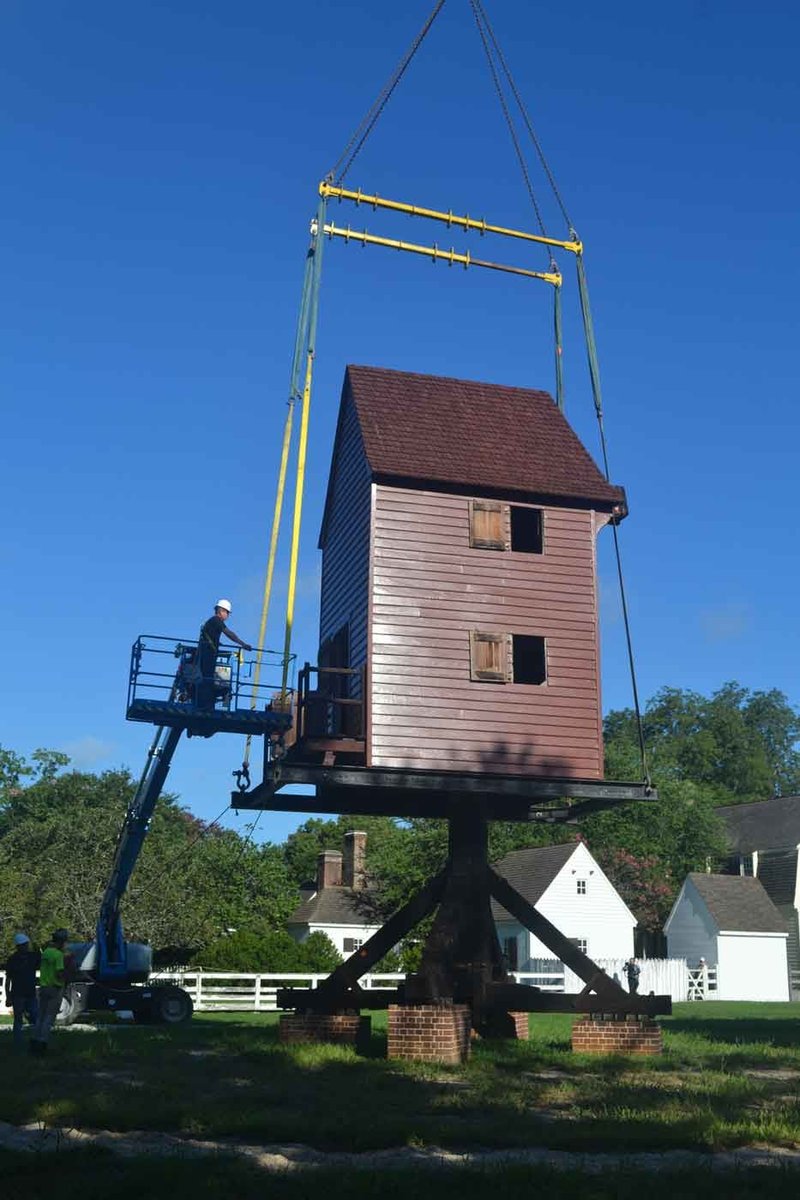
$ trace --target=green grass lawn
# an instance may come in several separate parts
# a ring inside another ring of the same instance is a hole
[[[194,1135],[232,1136],[251,1141],[304,1143],[318,1148],[356,1151],[404,1145],[501,1148],[540,1146],[568,1150],[629,1151],[681,1148],[708,1150],[755,1143],[782,1146],[800,1146],[800,1004],[676,1004],[674,1016],[665,1021],[665,1055],[655,1058],[573,1056],[569,1042],[571,1019],[563,1015],[533,1016],[529,1043],[476,1043],[470,1062],[461,1068],[385,1061],[385,1013],[374,1014],[371,1055],[359,1059],[351,1049],[324,1045],[284,1047],[277,1042],[277,1015],[198,1014],[189,1026],[175,1029],[102,1025],[95,1033],[57,1032],[48,1059],[38,1060],[16,1052],[7,1033],[0,1037],[0,1119],[18,1124],[32,1121],[86,1128],[162,1130]]]

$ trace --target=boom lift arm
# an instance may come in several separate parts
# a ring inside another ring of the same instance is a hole
[[[97,977],[99,981],[127,981],[129,969],[120,913],[120,906],[141,850],[155,806],[164,787],[174,753],[183,731],[181,727],[158,726],[156,730],[137,789],[129,807],[117,844],[111,874],[102,899],[96,934],[97,954]]]

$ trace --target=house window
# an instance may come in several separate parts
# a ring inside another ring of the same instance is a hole
[[[545,640],[542,636],[479,631],[470,631],[470,677],[473,681],[486,682],[512,682],[524,684],[540,685],[546,682],[547,677]]]
[[[739,872],[741,876],[754,876],[754,863],[753,854],[740,856],[739,865]]]
[[[503,939],[502,949],[508,971],[514,971],[518,970],[519,961],[518,946],[518,938],[510,936]]]
[[[363,943],[363,938],[345,937],[343,940],[343,953],[347,954],[351,954],[360,949]]]
[[[518,505],[507,505],[498,501],[480,500],[470,500],[469,505],[470,535],[469,544],[473,548],[536,554],[543,554],[544,530],[544,515],[541,509]]]
[[[576,881],[577,891],[577,895],[587,895],[587,881],[584,879],[579,879]]]
[[[509,677],[509,635],[502,633],[492,633],[480,631],[470,631],[470,678],[475,681],[494,682],[506,682]]]
[[[513,634],[512,638],[513,672],[513,681],[517,683],[540,685],[546,682],[547,675],[546,668],[546,655],[545,640],[542,636]]]
[[[569,938],[568,940],[580,951],[585,954],[588,954],[588,940],[584,938]]]
[[[508,530],[508,506],[498,502],[473,500],[470,503],[470,546],[474,548],[503,550],[510,549]]]
[[[512,551],[536,554],[543,554],[543,514],[541,509],[512,505],[510,509],[510,547]]]

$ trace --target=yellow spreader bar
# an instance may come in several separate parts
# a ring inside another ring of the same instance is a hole
[[[366,245],[377,245],[421,255],[436,260],[443,260],[452,265],[457,263],[467,267],[474,266],[542,280],[555,286],[562,286],[562,275],[557,272],[540,272],[528,269],[475,258],[468,252],[461,254],[452,249],[444,250],[435,245],[431,246],[420,245],[396,239],[392,239],[369,234],[365,231],[354,230],[349,227],[342,228],[326,223],[323,228],[326,235],[330,238],[336,237]]]
[[[350,201],[357,205],[366,204],[376,209],[381,208],[442,222],[450,226],[454,225],[464,229],[475,230],[483,234],[490,233],[536,243],[569,251],[577,255],[583,253],[583,243],[575,240],[561,240],[488,223],[485,219],[477,219],[455,214],[451,211],[446,212],[387,199],[377,195],[363,193],[360,189],[355,191],[322,181],[319,186],[320,196]]]

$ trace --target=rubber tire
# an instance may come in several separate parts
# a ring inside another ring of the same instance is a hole
[[[174,1025],[186,1023],[191,1019],[193,1012],[193,1001],[187,992],[175,986],[154,987],[149,1009],[149,1018],[153,1023]]]
[[[78,984],[71,984],[66,987],[59,1012],[56,1019],[57,1024],[64,1026],[70,1025],[79,1020],[86,1008],[86,988]]]

